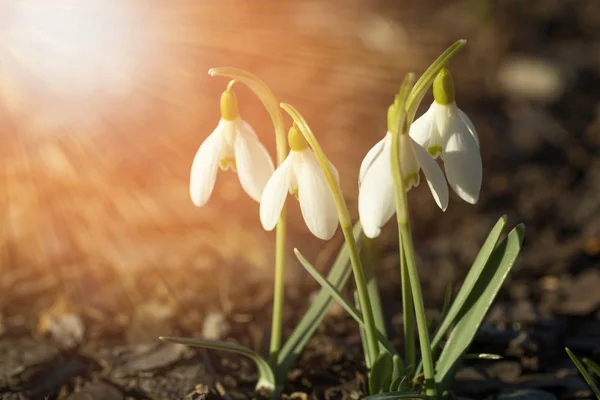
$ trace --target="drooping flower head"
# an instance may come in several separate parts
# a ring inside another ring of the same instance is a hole
[[[416,120],[410,128],[410,135],[414,140],[427,149],[430,154],[436,158],[440,156],[444,163],[446,176],[451,187],[462,199],[472,204],[476,203],[479,197],[482,179],[482,163],[477,133],[472,122],[466,114],[456,106],[453,77],[447,69],[443,69],[436,78],[433,84],[434,101],[426,113]]]
[[[267,182],[274,170],[274,165],[268,152],[259,140],[251,126],[240,117],[237,98],[232,89],[234,81],[231,81],[227,88],[222,94],[220,104],[221,118],[216,128],[199,147],[192,164],[190,180],[190,195],[193,202],[196,206],[200,207],[206,204],[210,197],[214,188],[219,167],[223,170],[232,170],[237,173],[243,189],[256,201],[260,201],[261,196]]]
[[[388,132],[366,155],[360,167],[359,180],[359,216],[365,235],[370,238],[374,238],[379,235],[382,227],[396,212],[394,197],[394,183],[392,173],[392,154],[391,150],[392,142],[392,129],[398,129],[396,116],[398,112],[395,103],[388,109]],[[442,171],[426,150],[417,143],[407,134],[399,134],[399,164],[406,192],[420,184],[420,171],[422,169],[432,194],[439,207],[445,211],[448,204],[448,187]]]
[[[286,159],[275,171],[267,183],[260,202],[260,217],[263,228],[269,231],[275,227],[288,193],[293,194],[299,201],[303,217],[308,228],[318,238],[328,240],[334,235],[338,224],[338,216],[334,198],[329,188],[324,174],[319,165],[316,157],[306,140],[294,123],[288,133],[288,142],[291,149]],[[334,166],[330,164],[338,180],[339,176]]]

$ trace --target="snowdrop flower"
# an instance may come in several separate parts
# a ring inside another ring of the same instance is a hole
[[[379,235],[382,227],[395,213],[394,186],[391,158],[392,132],[388,131],[383,139],[376,144],[367,154],[360,167],[359,180],[359,216],[365,235],[370,238],[374,238]],[[446,181],[441,170],[435,161],[424,148],[417,143],[407,134],[400,134],[399,141],[400,168],[406,192],[419,185],[420,181],[419,171],[422,169],[432,194],[437,204],[444,212],[447,208],[449,195]],[[394,111],[393,105],[388,113],[388,121],[394,120],[390,116]],[[391,130],[391,124],[387,123]]]
[[[482,179],[482,162],[477,134],[472,122],[465,113],[458,108],[455,102],[453,77],[448,70],[444,69],[437,76],[433,85],[434,101],[426,113],[414,122],[410,129],[410,136],[429,151],[434,158],[441,156],[448,181],[453,190],[464,200],[469,203],[474,204],[478,201]]]
[[[252,127],[240,118],[236,94],[230,89],[234,82],[232,80],[220,98],[221,118],[216,128],[199,147],[192,164],[190,182],[190,193],[193,203],[199,207],[205,205],[209,199],[215,185],[218,168],[225,170],[231,169],[237,173],[243,189],[256,201],[260,201],[261,195],[268,180],[274,171],[274,165],[267,150],[260,142]]]
[[[284,162],[278,167],[267,183],[260,202],[260,219],[264,229],[270,231],[275,227],[288,193],[293,194],[299,201],[303,217],[308,228],[318,238],[328,240],[334,235],[338,224],[338,217],[335,201],[327,183],[325,176],[319,165],[315,155],[295,123],[290,129],[288,135],[288,140],[291,150]],[[330,164],[338,180],[339,176],[336,169]]]

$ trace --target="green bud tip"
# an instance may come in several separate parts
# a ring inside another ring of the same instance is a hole
[[[455,97],[454,84],[452,75],[448,69],[444,68],[439,73],[435,79],[433,85],[433,92],[434,98],[437,103],[441,105],[447,105],[451,104],[455,101]]]

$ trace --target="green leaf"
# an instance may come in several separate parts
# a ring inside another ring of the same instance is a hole
[[[391,382],[393,370],[393,364],[392,355],[386,351],[383,351],[376,359],[369,373],[369,387],[371,395],[387,391]]]
[[[434,397],[419,394],[407,391],[397,391],[399,392],[382,393],[365,397],[364,396],[363,400],[389,400],[410,399],[416,399],[435,400]]]
[[[391,382],[388,392],[392,392],[394,391],[401,390],[401,385],[407,377],[403,363],[401,359],[398,355],[393,355],[392,360],[393,365],[393,369],[391,378]]]
[[[463,308],[468,297],[476,283],[479,279],[501,235],[506,224],[506,215],[503,215],[495,224],[478,253],[454,301],[447,312],[433,338],[431,344],[432,352],[435,352],[437,347],[450,328],[456,317]],[[415,376],[421,373],[422,367],[420,363],[418,367],[415,371]]]
[[[406,375],[402,376],[398,376],[394,379],[393,379],[389,389],[388,392],[391,392],[402,391],[403,387],[402,387],[405,383],[407,379]]]
[[[595,362],[594,361],[587,358],[583,358],[583,362],[587,365],[590,370],[600,377],[600,365],[599,365]]]
[[[315,269],[301,254],[298,249],[294,249],[295,254],[302,265],[321,286],[324,289],[340,304],[360,326],[365,326],[364,321],[360,313],[351,303],[346,300],[338,289]],[[381,332],[377,331],[377,339],[390,354],[397,354],[397,353],[393,346],[385,336]]]
[[[521,224],[514,228],[492,253],[475,284],[464,302],[465,303],[456,319],[456,325],[442,351],[437,364],[436,375],[436,380],[440,385],[442,391],[448,388],[453,378],[457,367],[472,341],[487,312],[515,261],[521,249],[524,233],[524,226]]]
[[[300,322],[296,327],[281,349],[278,358],[279,372],[282,376],[289,369],[299,355],[306,344],[313,335],[333,303],[333,300],[328,290],[321,289]],[[333,284],[337,289],[343,288],[351,274],[351,269],[348,245],[345,243],[341,249],[326,279]],[[362,227],[358,221],[353,228],[353,232],[355,240],[360,243],[359,239],[362,234]]]
[[[442,310],[441,314],[442,320],[444,320],[448,314],[450,307],[452,303],[452,283],[449,283],[446,288]]]
[[[600,390],[592,377],[588,372],[583,364],[579,360],[570,350],[569,348],[565,348],[566,352],[582,375],[598,399],[600,399]]]
[[[276,386],[275,377],[269,363],[256,352],[244,346],[237,344],[213,340],[198,339],[194,338],[170,337],[160,337],[159,339],[163,341],[181,344],[189,346],[205,348],[209,349],[220,350],[243,355],[253,360],[257,367],[259,374],[259,379],[256,388],[264,388],[270,391],[274,390]]]
[[[479,279],[492,254],[506,224],[507,217],[504,214],[497,222],[490,232],[486,240],[480,249],[455,299],[442,322],[433,339],[431,348],[435,348],[444,336],[456,317],[463,308],[467,299],[472,291],[476,283]]]

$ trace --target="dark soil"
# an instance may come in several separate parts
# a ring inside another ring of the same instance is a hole
[[[565,354],[566,345],[578,356],[600,361],[600,51],[600,2],[596,0],[414,1],[375,1],[370,5],[339,1],[320,6],[316,2],[262,3],[256,10],[247,4],[227,11],[248,39],[247,52],[237,45],[173,44],[174,58],[201,49],[204,55],[196,68],[199,88],[210,85],[213,99],[221,86],[204,75],[208,66],[233,65],[253,71],[270,83],[277,96],[299,106],[315,130],[321,127],[325,149],[332,148],[332,158],[342,174],[351,209],[357,209],[354,179],[362,156],[384,131],[386,109],[403,73],[413,70],[419,72],[456,38],[468,38],[468,47],[453,63],[459,106],[471,116],[479,132],[484,160],[484,181],[480,203],[471,207],[454,196],[445,215],[436,209],[424,184],[409,194],[426,304],[434,321],[439,317],[445,289],[452,282],[455,294],[487,232],[501,215],[508,214],[509,224],[526,223],[525,248],[473,344],[471,351],[500,354],[502,361],[471,361],[463,365],[453,389],[457,397],[475,399],[592,399],[592,393]],[[156,341],[160,335],[201,336],[235,341],[266,354],[270,320],[272,238],[258,229],[252,203],[235,196],[206,212],[171,204],[169,211],[184,219],[203,212],[204,222],[158,223],[149,234],[150,214],[137,213],[135,234],[123,227],[103,231],[124,247],[93,239],[95,247],[73,252],[79,241],[53,242],[44,251],[59,256],[40,262],[7,216],[0,277],[0,399],[235,399],[262,398],[253,392],[257,374],[250,360]],[[286,379],[284,395],[291,399],[359,399],[365,392],[365,371],[357,325],[335,305]],[[164,156],[140,158],[151,178],[120,174],[134,162],[118,156],[109,168],[115,187],[130,187],[134,181],[141,192],[153,195],[165,177],[153,169],[176,162],[177,196],[169,185],[162,190],[187,202],[186,169],[205,129],[215,120],[207,94],[203,121],[172,141],[186,152],[172,155],[155,135],[142,140],[151,150],[165,148]],[[396,235],[391,223],[377,242],[378,274],[391,338],[401,347],[402,323]],[[290,213],[290,251],[296,245],[323,271],[341,243],[341,236],[326,244],[308,236],[294,205]],[[295,263],[289,267],[286,297],[286,335],[300,318],[317,286]],[[87,233],[74,208],[72,225],[36,216],[31,224],[41,231],[50,223],[56,236],[69,227]],[[302,7],[307,26],[304,31],[285,30],[295,6]],[[38,208],[69,216],[70,208],[50,194]],[[115,206],[105,220],[98,218],[98,226],[133,217]],[[401,45],[380,38],[392,25],[405,35]],[[354,36],[368,22],[374,33],[358,45]],[[130,248],[141,260],[121,256],[111,258],[117,248]],[[333,31],[310,32],[322,16]],[[287,45],[310,50],[307,55],[284,52]],[[217,7],[205,11],[219,21],[225,13]],[[67,193],[59,180],[41,184]],[[26,187],[19,174],[7,186]],[[227,216],[207,224],[211,213]],[[114,147],[127,147],[113,134]],[[269,126],[266,116],[255,125]],[[95,248],[101,256],[90,261]]]

